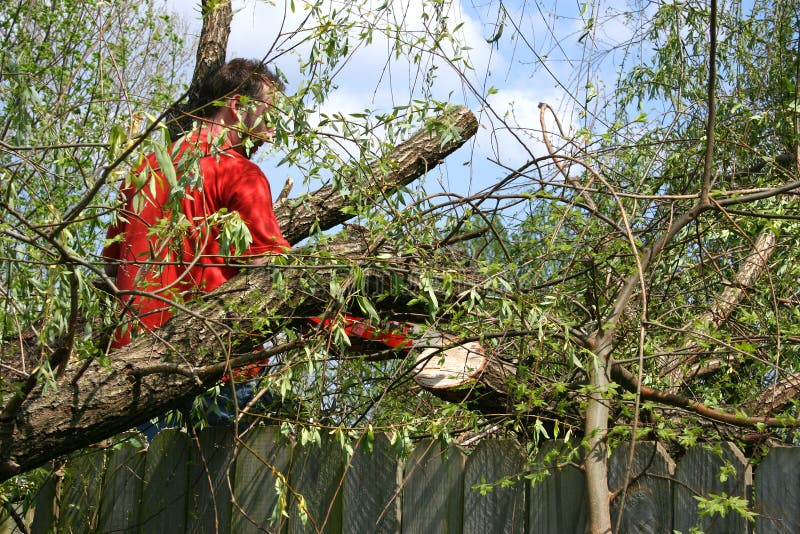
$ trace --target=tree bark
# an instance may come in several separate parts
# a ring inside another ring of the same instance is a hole
[[[139,339],[113,354],[107,367],[95,362],[82,373],[77,365],[72,365],[58,382],[58,389],[43,383],[36,386],[17,410],[0,423],[0,481],[43,464],[47,461],[114,435],[165,411],[183,399],[197,395],[219,380],[226,371],[225,359],[242,356],[235,362],[240,365],[263,358],[249,352],[282,325],[282,319],[316,315],[328,305],[331,276],[367,255],[370,246],[362,240],[338,244],[325,252],[331,254],[330,266],[303,270],[302,255],[288,255],[291,267],[266,266],[249,269],[191,306],[191,313],[180,312],[154,335]],[[444,143],[433,131],[422,131],[395,149],[390,158],[390,171],[378,173],[374,166],[366,177],[374,181],[374,201],[378,203],[389,191],[414,180],[441,161],[476,131],[477,121],[467,108],[458,108],[439,120],[454,121],[461,129],[461,138]],[[324,188],[277,213],[289,241],[295,243],[306,237],[315,217],[323,230],[350,217],[340,211],[351,201],[329,188]],[[388,288],[393,282],[387,261],[376,261],[363,267],[376,283]],[[415,281],[413,270],[404,265],[394,275],[414,291]],[[273,329],[256,327],[265,317],[275,318]],[[273,288],[273,276],[280,269],[284,278],[280,288]],[[325,202],[319,201],[317,194],[325,196]]]
[[[198,99],[199,87],[206,77],[225,62],[228,43],[233,14],[230,0],[201,0],[201,9],[203,23],[197,49],[195,70],[187,95],[187,101],[181,105],[169,124],[170,135],[176,139],[191,129],[192,116],[199,106]]]
[[[588,527],[591,534],[612,534],[610,508],[611,496],[608,484],[608,421],[610,412],[608,359],[611,353],[612,343],[611,336],[607,334],[591,344],[597,347],[591,347],[595,356],[589,363],[589,378],[591,391],[588,396],[586,411],[585,429],[587,453],[584,462],[584,470],[586,481],[589,523]]]
[[[765,416],[773,414],[788,407],[800,394],[800,373],[791,373],[776,381],[752,400],[746,407],[750,411],[756,414]]]

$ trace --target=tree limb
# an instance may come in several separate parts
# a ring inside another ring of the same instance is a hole
[[[370,246],[361,239],[337,244],[326,250],[326,267],[307,269],[302,251],[287,255],[288,268],[267,265],[248,269],[201,300],[191,303],[191,313],[180,312],[154,335],[140,338],[130,345],[114,353],[107,367],[94,362],[74,384],[72,378],[80,366],[71,365],[56,388],[39,383],[18,409],[0,422],[0,481],[40,465],[49,460],[116,434],[162,413],[181,400],[197,395],[219,379],[225,366],[209,367],[224,361],[230,355],[246,353],[262,343],[265,338],[298,318],[316,315],[329,304],[330,278],[357,261],[365,273],[383,287],[389,287],[399,279],[414,291],[415,271],[406,267],[391,273],[386,260],[368,260],[367,255]],[[374,185],[371,201],[379,202],[387,192],[412,181],[437,164],[477,130],[477,122],[469,110],[457,107],[453,115],[462,132],[462,138],[444,143],[432,132],[420,132],[392,151],[390,171],[379,174],[374,166],[368,176]],[[277,214],[290,242],[295,243],[307,235],[314,218],[318,219],[323,229],[347,220],[349,216],[340,211],[351,201],[330,188],[323,188],[317,193],[325,197],[324,202],[312,194]],[[137,375],[136,370],[159,364],[169,365],[182,364],[181,369],[203,368],[206,372],[200,377],[174,372]],[[280,270],[282,275],[281,287],[273,288],[273,277]],[[268,326],[255,328],[265,317],[273,319]]]
[[[766,426],[780,428],[795,428],[800,426],[800,420],[787,418],[777,418],[762,416],[749,416],[739,413],[734,414],[715,409],[698,402],[677,394],[661,391],[642,385],[634,375],[618,364],[612,364],[611,373],[615,381],[624,387],[627,391],[641,395],[642,399],[656,402],[663,405],[681,408],[710,420],[739,427],[750,427],[757,428],[761,426]]]
[[[177,113],[169,123],[169,131],[172,138],[176,139],[191,128],[192,119],[191,114],[196,111],[199,106],[198,98],[199,90],[203,80],[216,69],[224,64],[233,14],[230,0],[201,0],[201,10],[203,23],[197,48],[196,63],[186,102],[178,107]]]
[[[769,259],[776,249],[777,237],[771,229],[766,229],[758,236],[751,252],[744,261],[731,284],[718,296],[710,307],[698,318],[699,326],[718,328],[724,324],[739,303],[760,276],[767,271],[769,264]],[[664,370],[661,376],[668,376],[670,381],[670,391],[675,393],[692,373],[681,366],[690,362],[695,358],[699,348],[695,341],[689,340],[681,348],[662,360],[661,365]]]
[[[443,142],[434,129],[423,129],[398,146],[384,159],[390,163],[388,172],[377,162],[367,167],[363,173],[345,178],[345,185],[368,180],[371,186],[368,193],[361,195],[360,202],[369,204],[381,202],[384,196],[402,186],[409,184],[438,164],[477,132],[478,123],[471,111],[465,107],[456,107],[433,120],[457,131],[459,135]],[[293,245],[306,238],[313,227],[317,226],[323,230],[334,227],[354,217],[343,212],[342,208],[352,205],[353,199],[343,195],[334,186],[325,186],[314,192],[282,203],[275,210],[275,215],[286,239]]]

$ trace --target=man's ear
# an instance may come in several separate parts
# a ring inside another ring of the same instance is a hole
[[[224,125],[231,126],[236,125],[241,119],[240,114],[242,110],[240,95],[236,94],[223,100],[224,106],[218,108],[218,113],[217,118],[220,123]]]

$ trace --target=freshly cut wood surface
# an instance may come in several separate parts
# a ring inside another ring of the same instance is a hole
[[[435,389],[447,389],[465,385],[477,379],[486,367],[487,361],[483,347],[478,342],[470,342],[450,348],[441,349],[451,343],[445,337],[435,342],[440,346],[429,347],[421,351],[416,359],[418,372],[414,378],[415,382],[426,388]]]

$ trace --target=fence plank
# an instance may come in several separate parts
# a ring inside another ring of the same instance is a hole
[[[232,475],[231,467],[233,459],[233,430],[226,426],[207,427],[198,434],[199,450],[196,446],[190,448],[188,471],[188,484],[186,528],[191,532],[213,532],[224,534],[230,532],[232,509],[230,487],[228,477]]]
[[[70,459],[65,468],[65,474],[61,484],[60,505],[58,523],[58,532],[91,532],[97,524],[97,516],[105,462],[105,454],[103,450],[95,449],[91,451]]]
[[[392,534],[400,532],[401,518],[401,504],[400,495],[402,484],[402,471],[400,463],[388,438],[380,433],[371,445],[371,452],[363,439],[355,450],[345,477],[343,509],[343,533],[359,533],[363,532]]]
[[[616,526],[620,511],[620,506],[624,506],[619,532],[630,533],[672,533],[672,484],[670,480],[675,470],[675,464],[661,445],[651,442],[636,442],[628,480],[629,484],[623,496],[623,492],[630,455],[630,444],[622,444],[614,450],[609,462],[609,488],[615,492],[619,492],[612,503],[612,524]]]
[[[139,521],[142,526],[142,532],[184,532],[186,523],[186,500],[188,476],[188,461],[191,444],[187,433],[171,428],[160,431],[150,444],[146,455],[143,490]]]
[[[281,437],[277,427],[256,428],[242,440],[253,450],[233,447],[232,436],[226,429],[213,429],[200,435],[217,505],[220,532],[311,532],[328,517],[324,532],[384,532],[388,533],[523,532],[585,532],[586,520],[585,488],[582,474],[572,466],[556,467],[548,454],[564,444],[546,443],[537,457],[538,467],[551,475],[533,486],[515,483],[482,496],[471,487],[522,472],[525,457],[517,443],[487,439],[468,459],[457,446],[443,450],[438,442],[421,442],[405,463],[405,479],[398,478],[399,464],[385,435],[376,437],[374,454],[357,449],[344,476],[345,455],[337,443],[323,439],[323,445],[293,449],[290,441]],[[54,531],[54,502],[60,502],[57,527],[61,532],[116,531],[167,532],[203,532],[215,530],[209,479],[187,434],[171,428],[158,434],[145,455],[130,446],[114,452],[95,451],[70,459],[60,482],[55,476],[47,479],[37,499],[35,515],[25,517],[34,533]],[[747,532],[748,526],[734,513],[715,519],[698,518],[695,495],[726,494],[748,496],[751,479],[755,477],[756,532],[800,532],[800,447],[774,447],[754,472],[733,444],[720,444],[721,457],[699,447],[688,451],[677,470],[661,446],[644,442],[636,446],[619,532],[685,532],[694,525],[706,532]],[[303,526],[297,512],[297,502],[289,499],[290,520],[276,526],[267,523],[276,499],[274,473],[261,460],[288,474],[290,487],[304,494],[313,523]],[[619,515],[630,446],[624,444],[615,450],[609,462],[609,487],[617,494],[611,508],[615,523]],[[232,482],[237,502],[253,522],[239,510],[232,515],[226,477],[234,449],[239,451]],[[734,466],[725,483],[718,481],[722,465]],[[6,520],[0,523],[0,534],[15,528]],[[137,491],[137,476],[143,476],[143,488]],[[195,482],[187,492],[190,473]],[[137,522],[136,504],[141,505]],[[187,509],[194,515],[187,520]]]
[[[523,533],[525,526],[525,485],[520,479],[507,488],[496,485],[485,495],[472,487],[479,484],[492,484],[510,476],[519,474],[524,466],[525,455],[516,442],[505,440],[484,440],[478,445],[477,449],[468,456],[465,467],[464,480],[464,533]]]
[[[755,531],[759,533],[793,533],[800,532],[800,447],[775,447],[768,452],[764,460],[760,463],[755,471],[755,511],[759,513],[755,523]]]
[[[673,520],[673,529],[687,533],[691,527],[697,527],[707,534],[747,533],[748,527],[747,520],[737,513],[729,512],[723,517],[717,515],[700,518],[696,496],[707,497],[712,494],[718,495],[723,493],[749,500],[752,483],[752,470],[747,460],[742,453],[734,444],[726,442],[717,444],[710,449],[708,445],[691,447],[679,462],[675,474]],[[719,477],[725,468],[726,479],[723,483]],[[728,473],[729,468],[734,471]]]
[[[290,472],[290,485],[305,499],[308,521],[304,526],[299,512],[297,499],[292,499],[289,526],[289,533],[308,532],[327,532],[336,533],[341,532],[342,522],[342,492],[344,461],[344,453],[337,442],[325,435],[320,446],[312,443],[296,448]]]
[[[293,445],[291,441],[281,435],[278,426],[253,427],[243,438],[244,446],[240,447],[235,461],[234,498],[239,507],[233,506],[231,531],[237,533],[268,532],[279,532],[284,526],[283,516],[275,523],[270,522],[270,517],[278,499],[275,484],[277,479],[276,472],[288,478],[289,474]]]
[[[545,477],[541,480],[531,482],[528,509],[528,533],[533,534],[547,534],[555,532],[584,533],[587,527],[587,515],[585,479],[581,470],[573,465],[557,466],[567,460],[573,448],[561,441],[548,441],[542,445],[536,457],[534,469],[542,470]]]
[[[106,470],[103,483],[97,532],[138,532],[139,512],[143,488],[143,479],[145,460],[145,453],[139,440],[135,442],[129,439],[120,448],[109,450],[106,462]],[[140,435],[141,440],[146,439]]]
[[[31,534],[43,534],[53,532],[54,528],[56,507],[56,478],[54,474],[50,473],[39,490],[35,500],[35,512],[32,524],[30,530]]]
[[[407,534],[427,533],[438,534],[453,534],[461,532],[463,521],[463,471],[466,460],[464,453],[458,447],[452,446],[442,449],[438,442],[425,440],[419,443],[405,463],[402,502],[402,533]]]

